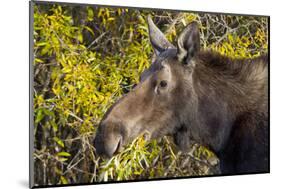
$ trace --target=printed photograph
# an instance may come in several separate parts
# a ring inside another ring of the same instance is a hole
[[[156,9],[60,3],[40,2],[31,2],[30,14],[31,38],[30,74],[31,78],[31,114],[30,179],[31,187],[56,186],[87,184],[114,183],[132,181],[147,181],[151,180],[246,174],[269,173],[269,81],[269,16],[221,13],[211,13]]]

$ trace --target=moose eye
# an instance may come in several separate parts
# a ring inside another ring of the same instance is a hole
[[[160,87],[165,88],[167,85],[167,81],[163,80],[160,82]]]

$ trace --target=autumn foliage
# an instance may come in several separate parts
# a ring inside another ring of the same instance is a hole
[[[166,35],[169,40],[174,42],[180,32],[190,21],[197,21],[200,27],[202,48],[208,48],[233,57],[254,57],[266,52],[268,47],[268,25],[266,17],[195,13],[141,9],[109,8],[90,6],[47,4],[40,4],[34,6],[34,17],[33,32],[34,36],[33,87],[34,133],[34,177],[36,185],[65,184],[101,182],[112,180],[116,181],[123,180],[148,179],[213,174],[219,174],[216,155],[203,146],[196,146],[188,153],[180,152],[168,137],[148,142],[141,136],[135,140],[121,153],[108,160],[104,160],[96,156],[93,144],[93,139],[97,127],[106,110],[120,97],[131,89],[134,84],[138,83],[140,74],[150,66],[153,51],[148,38],[147,15],[151,15],[156,24]]]

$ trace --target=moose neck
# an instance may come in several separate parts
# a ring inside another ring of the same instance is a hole
[[[198,54],[197,63],[193,75],[193,86],[198,99],[197,118],[196,128],[191,128],[193,134],[199,138],[199,142],[209,147],[216,152],[222,151],[229,137],[234,122],[237,116],[244,112],[251,111],[248,107],[254,108],[256,112],[265,108],[263,107],[257,107],[257,102],[252,100],[254,96],[261,96],[254,99],[262,99],[267,98],[267,56],[253,59],[233,59],[211,52],[201,52]],[[261,89],[265,92],[258,95],[256,90],[253,90],[253,87]]]

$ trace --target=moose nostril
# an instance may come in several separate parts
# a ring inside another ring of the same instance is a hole
[[[109,120],[101,122],[101,123],[98,128],[96,134],[94,142],[94,145],[97,155],[101,156],[105,156],[109,158],[113,156],[115,154],[121,151],[123,146],[124,138],[123,139],[124,134],[123,130],[124,126],[120,123],[115,121],[116,122],[108,121]]]
[[[105,147],[104,149],[105,155],[109,156],[107,157],[112,157],[112,156],[117,154],[117,153],[121,151],[122,143],[122,137],[120,136],[118,137],[114,138],[116,139],[111,139],[111,141],[108,141],[104,147]]]
[[[122,138],[121,136],[117,136],[110,138],[112,137],[107,138],[103,137],[100,137],[100,135],[97,135],[94,141],[94,146],[98,155],[109,157],[109,158],[121,151],[122,145]]]

